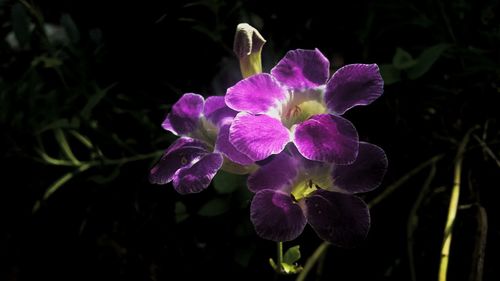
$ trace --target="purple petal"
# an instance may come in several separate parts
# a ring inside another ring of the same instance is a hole
[[[300,124],[296,128],[294,136],[294,141],[300,153],[306,158],[312,160],[327,162],[338,164],[348,164],[353,162],[356,158],[358,151],[358,135],[356,130],[352,123],[341,117],[328,114],[321,114],[314,116]]]
[[[195,129],[198,125],[199,119],[202,113],[204,105],[204,100],[202,96],[197,94],[191,93],[185,93],[172,107],[172,109],[163,123],[162,126],[165,130],[168,130],[177,135],[185,135],[189,133]]]
[[[274,241],[289,241],[298,237],[302,232],[306,224],[306,219],[301,209],[298,204],[294,203],[290,195],[282,192],[270,190],[263,190],[256,193],[251,203],[251,220],[258,235],[263,238]]]
[[[327,85],[325,93],[325,101],[329,110],[333,113],[340,115],[344,113],[351,108],[358,105],[368,105],[382,95],[384,82],[381,76],[378,66],[375,64],[350,64],[341,68],[334,73]]]
[[[176,173],[173,178],[173,185],[176,191],[181,194],[196,193],[206,189],[209,185],[212,179],[221,167],[223,163],[223,158],[221,154],[217,153],[211,153],[204,156],[191,166],[181,168]]]
[[[261,167],[247,178],[247,185],[250,191],[257,192],[266,189],[287,191],[292,187],[294,179],[297,175],[297,161],[287,153],[283,151]]]
[[[339,188],[350,193],[366,192],[374,189],[380,185],[387,169],[388,163],[385,153],[381,148],[375,145],[367,143],[360,143],[358,156],[354,162],[349,165],[335,166],[333,170],[332,175],[335,187]]]
[[[292,88],[311,88],[326,84],[329,74],[329,61],[318,49],[310,50],[297,49],[288,52],[282,60],[271,70],[271,74],[279,81],[285,85]]]
[[[305,202],[307,209],[307,220],[320,238],[337,246],[344,247],[351,247],[355,246],[365,239],[369,230],[370,224],[370,217],[368,207],[361,199],[356,196],[322,190],[318,190],[311,195],[305,198]]]
[[[229,139],[236,149],[243,153],[255,161],[258,161],[266,158],[272,154],[276,154],[282,151],[286,145],[290,140],[290,134],[287,128],[282,125],[281,121],[270,117],[266,115],[253,115],[245,113],[239,113],[234,120],[230,128]]]
[[[207,120],[218,127],[218,128],[226,124],[230,123],[235,116],[236,116],[237,112],[229,108],[225,103],[223,96],[211,96],[206,99],[203,114]]]
[[[215,146],[216,151],[223,153],[227,158],[233,162],[243,165],[248,165],[253,163],[254,161],[244,154],[239,151],[230,143],[229,139],[229,135],[230,125],[226,124],[220,128],[217,138]]]
[[[226,104],[231,108],[238,111],[246,111],[255,114],[265,113],[279,105],[281,101],[285,100],[287,96],[286,92],[274,77],[265,73],[261,73],[242,80],[232,87],[228,89],[225,98]]]
[[[191,165],[192,161],[209,153],[206,146],[203,142],[189,138],[179,138],[173,143],[169,147],[155,166],[150,170],[149,181],[154,184],[165,184],[171,181],[176,171],[183,167]]]

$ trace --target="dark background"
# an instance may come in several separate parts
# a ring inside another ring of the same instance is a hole
[[[498,266],[500,229],[498,199],[500,156],[499,112],[500,90],[500,48],[499,1],[432,0],[414,1],[307,1],[295,4],[290,1],[66,1],[23,2],[0,0],[0,155],[2,162],[0,173],[0,280],[188,280],[196,278],[242,280],[294,280],[295,276],[275,277],[267,259],[275,257],[275,244],[256,237],[249,219],[248,201],[251,197],[239,180],[239,188],[230,191],[211,188],[199,194],[180,196],[170,186],[153,186],[147,182],[148,171],[160,154],[176,138],[159,127],[171,105],[186,91],[206,95],[223,95],[226,88],[240,79],[237,61],[231,51],[235,27],[240,22],[247,22],[258,28],[267,40],[263,53],[264,67],[266,72],[289,50],[299,48],[319,48],[331,61],[331,73],[346,63],[378,63],[386,83],[384,95],[370,106],[354,108],[345,115],[356,125],[362,140],[384,147],[389,159],[389,170],[381,187],[365,196],[367,203],[378,197],[384,199],[372,207],[372,228],[366,241],[356,249],[329,248],[318,270],[314,269],[307,280],[412,280],[411,267],[415,268],[413,280],[436,280],[444,228],[453,180],[453,167],[459,144],[469,130],[473,128],[464,156],[460,204],[451,249],[449,280],[487,280],[500,280]],[[322,241],[308,227],[297,241],[285,243],[285,248],[300,244],[303,264]],[[62,42],[50,42],[41,27],[46,23],[61,25],[68,37]],[[91,166],[73,165],[65,152],[69,147],[79,161]],[[13,48],[5,39],[14,29],[19,46]],[[52,193],[46,191],[61,178],[68,179]],[[64,166],[41,156],[45,154],[70,163]],[[437,155],[442,157],[430,164],[426,161]],[[481,247],[486,248],[483,265]]]

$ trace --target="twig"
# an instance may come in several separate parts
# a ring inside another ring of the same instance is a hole
[[[486,143],[480,138],[476,135],[473,135],[474,139],[480,144],[484,151],[486,153],[495,161],[498,167],[500,167],[500,161],[496,156],[494,153]]]
[[[414,232],[417,227],[418,221],[418,217],[417,212],[422,202],[429,190],[436,173],[436,166],[434,161],[428,176],[423,185],[422,189],[414,203],[410,212],[408,221],[407,226],[407,248],[411,279],[413,281],[417,280],[415,266],[414,262],[413,245]]]
[[[379,195],[373,199],[368,203],[369,208],[372,208],[386,198],[410,179],[417,174],[422,170],[428,166],[433,164],[440,160],[445,154],[440,154],[435,156],[434,156],[429,159],[425,161],[400,178],[395,182],[389,186]]]
[[[469,277],[469,281],[483,281],[483,271],[485,252],[487,237],[488,226],[487,215],[485,208],[479,205],[478,206],[478,211],[476,216],[478,221],[476,242],[474,251],[472,264],[473,268],[472,269]]]

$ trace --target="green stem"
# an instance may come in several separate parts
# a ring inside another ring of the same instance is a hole
[[[459,200],[460,192],[461,178],[463,158],[468,141],[469,141],[470,135],[477,127],[474,127],[468,131],[462,140],[459,146],[455,160],[454,169],[453,187],[451,196],[450,201],[447,219],[444,231],[444,237],[441,252],[440,264],[439,269],[439,274],[438,281],[447,281],[447,274],[449,259],[452,237],[452,232],[457,212]]]
[[[283,261],[283,242],[279,241],[281,242],[277,242],[277,271],[280,275],[281,274],[283,273],[283,269],[282,265]]]
[[[313,267],[317,262],[325,253],[330,244],[327,242],[323,242],[308,259],[303,269],[298,276],[296,280],[297,281],[304,281],[309,273]]]

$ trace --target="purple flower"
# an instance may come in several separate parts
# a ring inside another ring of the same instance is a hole
[[[229,140],[229,127],[236,113],[225,105],[223,96],[212,96],[205,99],[200,95],[187,92],[173,106],[171,111],[162,124],[163,128],[181,137],[170,146],[155,166],[151,169],[149,178],[151,183],[160,184],[165,184],[172,181],[176,191],[182,194],[199,192],[206,189],[217,172],[221,168],[234,173],[248,173],[249,166],[253,161],[233,147]]]
[[[289,241],[298,237],[308,222],[320,238],[340,247],[352,247],[365,238],[368,232],[370,224],[370,219],[368,207],[361,199],[352,194],[374,190],[380,184],[387,168],[387,159],[383,150],[376,145],[360,142],[358,157],[351,165],[338,165],[305,159],[293,146],[277,155],[248,178],[248,186],[251,191],[256,193],[251,204],[251,220],[258,235],[265,239],[276,241]]]
[[[301,154],[307,159],[342,164],[349,164],[355,160],[358,152],[358,134],[352,123],[340,116],[353,106],[370,104],[383,93],[383,82],[377,64],[353,64],[345,66],[336,71],[328,82],[329,72],[329,60],[318,50],[303,50],[299,49],[288,52],[282,60],[271,70],[271,74],[262,73],[247,78],[228,89],[225,99],[226,105],[239,112],[230,128],[229,139],[236,149],[256,161],[264,159],[271,155],[281,152],[289,142],[293,142]]]

